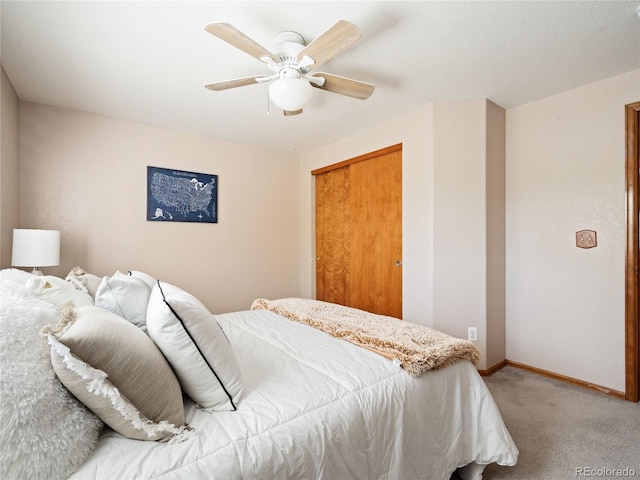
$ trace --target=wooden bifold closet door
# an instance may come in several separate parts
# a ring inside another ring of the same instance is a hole
[[[398,318],[402,318],[402,150],[400,144],[314,171],[316,182],[316,299],[336,303]]]

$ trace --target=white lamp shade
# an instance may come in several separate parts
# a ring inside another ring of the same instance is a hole
[[[54,230],[24,229],[13,229],[12,266],[31,267],[37,267],[54,266],[59,265],[60,251],[60,231]]]
[[[312,88],[309,81],[303,78],[295,78],[285,77],[274,81],[269,86],[269,96],[272,102],[279,108],[285,111],[294,111],[301,110],[307,104],[311,97],[312,92]]]

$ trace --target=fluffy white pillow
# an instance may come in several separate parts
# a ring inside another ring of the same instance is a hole
[[[95,305],[116,314],[121,317],[129,321],[141,329],[146,332],[146,311],[151,289],[144,280],[117,271],[112,277],[104,277],[100,285],[97,290],[95,298]]]
[[[158,281],[152,290],[147,311],[147,326],[149,335],[163,353],[173,368],[184,391],[198,404],[203,408],[214,411],[223,411],[236,410],[242,391],[242,386],[240,370],[237,360],[225,335],[213,316],[195,297],[179,288],[164,282]]]

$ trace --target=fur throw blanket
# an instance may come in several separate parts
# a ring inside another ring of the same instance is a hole
[[[436,330],[409,322],[340,305],[314,300],[295,298],[286,298],[276,300],[256,299],[251,306],[251,310],[266,309],[297,322],[309,325],[333,336],[373,351],[401,364],[402,368],[412,375],[417,376],[426,371],[441,368],[462,360],[468,360],[477,365],[480,359],[480,351],[474,344],[468,341],[456,338]]]

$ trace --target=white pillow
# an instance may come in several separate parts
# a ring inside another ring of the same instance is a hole
[[[183,389],[200,407],[214,411],[223,411],[236,410],[242,391],[241,375],[237,360],[225,335],[213,316],[195,297],[175,286],[158,281],[152,290],[147,311],[147,326],[149,335],[163,353],[173,368]]]
[[[104,277],[101,282],[97,290],[95,298],[95,305],[114,313],[127,320],[146,332],[146,311],[151,289],[144,280],[117,271],[112,277]]]
[[[129,275],[133,277],[139,278],[144,281],[148,285],[151,290],[156,283],[156,279],[150,275],[147,274],[143,272],[139,271],[131,270],[133,271],[129,271]]]

